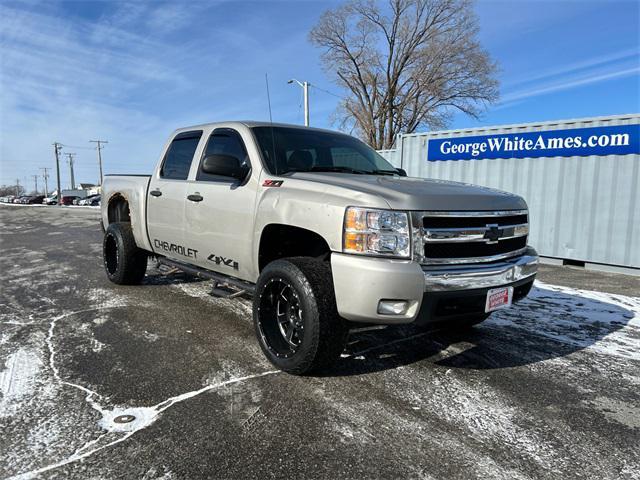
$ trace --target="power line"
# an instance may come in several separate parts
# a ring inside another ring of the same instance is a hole
[[[342,100],[344,99],[344,97],[331,92],[322,88],[321,88],[314,84],[308,84],[311,86],[316,89],[321,91],[325,93],[333,96]]]
[[[76,146],[64,144],[60,144],[64,147],[78,149],[92,150],[95,148],[91,147],[81,146]]]

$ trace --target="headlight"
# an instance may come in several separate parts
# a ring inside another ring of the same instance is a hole
[[[410,237],[407,213],[394,211],[361,208],[357,207],[347,207],[345,215],[343,237],[343,252],[348,253],[355,253],[369,255],[378,255],[407,258],[410,256]]]

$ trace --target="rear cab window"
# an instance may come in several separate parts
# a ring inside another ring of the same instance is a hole
[[[183,132],[175,136],[167,150],[159,174],[162,179],[186,180],[189,174],[189,172],[195,153],[203,132],[200,130],[196,131]]]

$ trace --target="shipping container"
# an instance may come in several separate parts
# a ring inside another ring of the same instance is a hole
[[[589,267],[613,270],[620,266],[630,273],[640,274],[640,242],[640,114],[566,120],[398,135],[394,149],[379,152],[395,166],[405,169],[409,176],[457,181],[485,186],[516,193],[524,197],[529,206],[531,230],[529,242],[541,255],[569,263],[584,264]]]

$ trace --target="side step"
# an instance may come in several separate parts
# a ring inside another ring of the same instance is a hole
[[[159,265],[165,265],[173,269],[179,270],[195,277],[214,281],[214,286],[212,292],[213,295],[226,298],[234,298],[246,293],[253,295],[255,292],[255,284],[219,273],[210,271],[196,266],[186,264],[170,259],[163,257],[158,257],[157,261]]]

